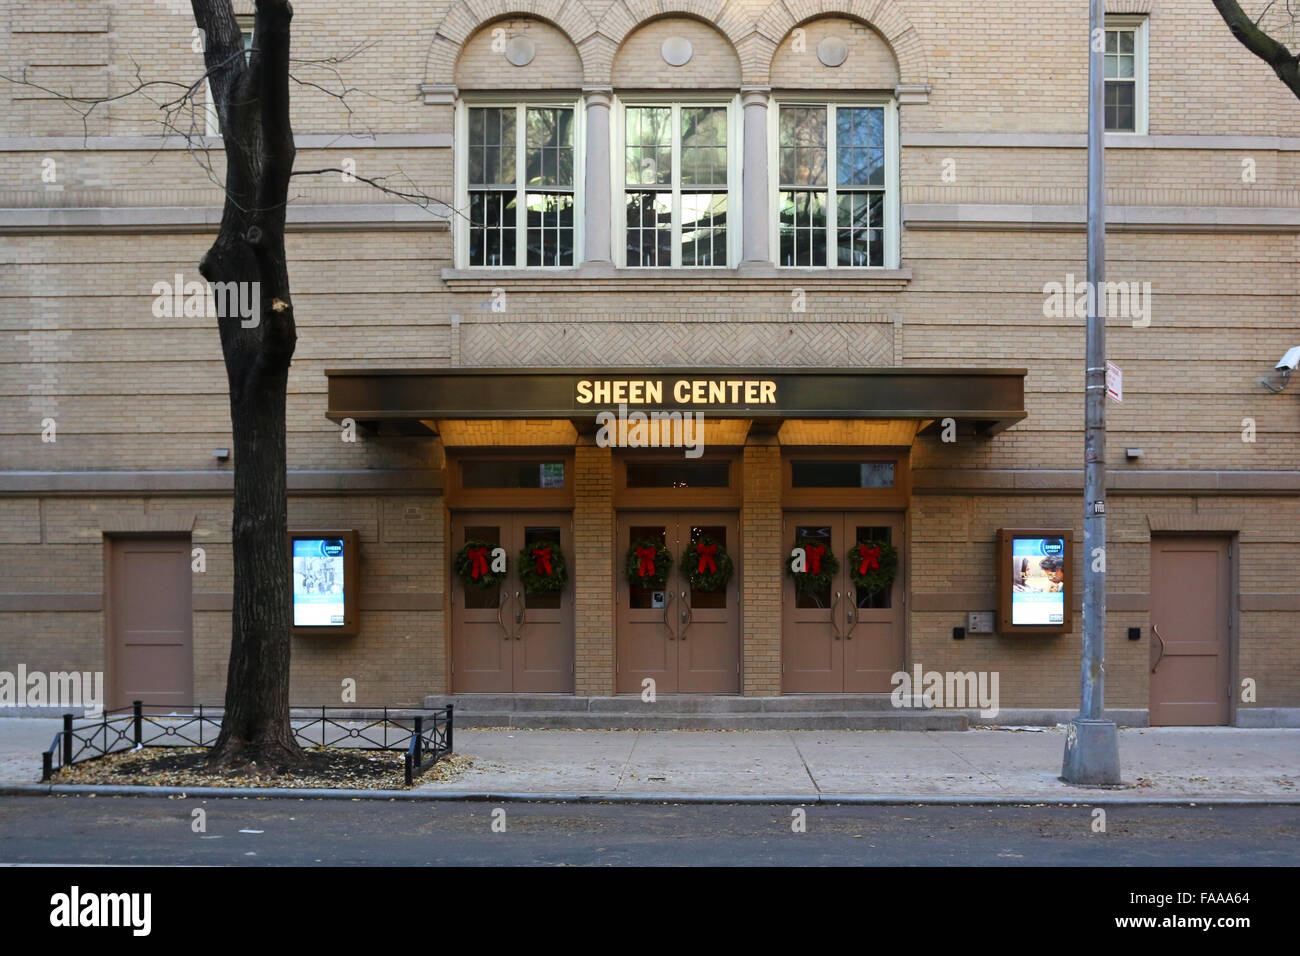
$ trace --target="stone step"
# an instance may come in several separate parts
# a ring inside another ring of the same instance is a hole
[[[968,718],[964,714],[901,708],[890,712],[840,711],[753,713],[714,713],[659,711],[652,713],[617,713],[582,711],[478,711],[462,714],[458,707],[454,726],[462,729],[485,728],[578,730],[884,730],[919,731],[965,731],[968,727]]]
[[[431,695],[425,699],[425,707],[438,708],[454,703],[458,714],[584,712],[614,715],[653,715],[667,712],[679,714],[755,714],[845,712],[893,713],[898,711],[888,694],[816,695],[791,695],[775,697],[746,697],[727,695],[661,695],[653,702],[644,701],[637,695],[606,697],[579,697],[567,695]]]

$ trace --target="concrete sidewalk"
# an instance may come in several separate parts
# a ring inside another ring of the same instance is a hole
[[[1097,796],[1095,789],[1069,787],[1059,780],[1065,731],[1054,728],[942,732],[838,731],[745,732],[653,731],[460,731],[456,737],[457,751],[475,758],[475,768],[449,782],[416,785],[421,792],[456,792],[675,795],[800,796],[828,798],[853,795],[1051,799]],[[1127,795],[1143,798],[1211,798],[1278,797],[1300,800],[1300,731],[1227,728],[1145,728],[1120,731],[1121,762]]]
[[[1076,796],[1085,801],[1098,796],[1098,790],[1066,786],[1059,779],[1065,736],[1059,727],[1020,729],[978,729],[959,732],[823,731],[615,731],[457,730],[456,751],[474,758],[474,767],[450,782],[417,784],[415,790],[425,794],[580,795],[586,797],[787,797],[832,800],[837,797],[870,796],[893,798],[1056,800]],[[1300,800],[1300,729],[1184,728],[1133,728],[1120,731],[1121,763],[1126,787],[1113,793],[1141,800],[1275,798]],[[0,718],[0,784],[30,784],[39,781],[39,757],[61,725],[56,718]]]

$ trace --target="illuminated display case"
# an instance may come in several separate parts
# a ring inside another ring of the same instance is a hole
[[[291,574],[291,632],[297,636],[354,635],[358,632],[357,600],[359,595],[358,564],[359,536],[356,530],[299,530],[289,532],[288,546]]]
[[[996,574],[998,598],[997,629],[1000,634],[1056,634],[1071,630],[1071,613],[1073,598],[1072,532],[1068,530],[1020,529],[999,529],[997,533],[997,565]]]

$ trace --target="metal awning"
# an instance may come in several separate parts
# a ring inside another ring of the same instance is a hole
[[[932,428],[951,417],[960,433],[990,436],[1025,418],[1024,369],[904,368],[828,368],[608,367],[604,368],[520,368],[328,369],[328,418],[336,423],[348,418],[377,434],[435,435],[435,420],[563,419],[573,421],[582,432],[592,429],[598,411],[617,411],[620,404],[642,412],[701,412],[710,417],[753,420],[755,428],[770,429],[789,419],[900,419],[924,421]]]

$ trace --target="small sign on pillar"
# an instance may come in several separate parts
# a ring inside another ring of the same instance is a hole
[[[1113,363],[1108,361],[1106,371],[1106,389],[1108,397],[1119,403],[1123,402],[1122,393],[1123,389],[1122,380],[1122,371],[1118,366]]]

